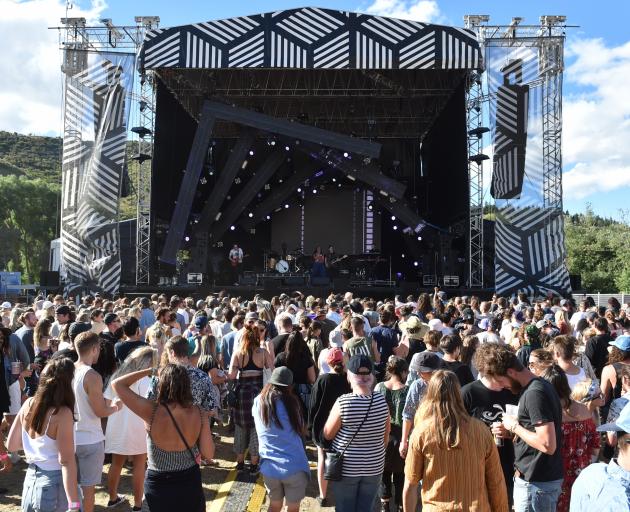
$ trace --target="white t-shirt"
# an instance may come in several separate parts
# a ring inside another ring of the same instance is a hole
[[[332,373],[333,371],[330,367],[326,361],[330,348],[324,348],[320,353],[318,360],[318,365],[320,369],[321,373],[328,374],[328,373]]]
[[[240,263],[242,262],[243,258],[243,252],[241,248],[236,249],[232,248],[229,253],[229,257],[230,261],[236,260]]]
[[[479,333],[476,335],[480,343],[502,343],[502,341],[496,333],[488,331],[484,331],[484,332]]]

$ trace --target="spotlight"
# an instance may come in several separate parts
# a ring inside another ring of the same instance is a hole
[[[297,190],[298,193],[301,193],[302,191],[301,187],[300,189],[299,187]]]
[[[414,264],[413,262],[414,267],[418,267],[419,264],[418,261],[414,261]]]
[[[254,155],[254,151],[252,150],[250,150],[249,153],[250,156],[253,156]]]
[[[285,146],[285,150],[288,151],[290,150],[290,148],[287,144],[287,146]]]
[[[333,177],[332,180],[332,182],[336,182],[336,178]]]
[[[417,238],[418,241],[421,241],[422,239],[421,235],[420,237],[419,235]]]
[[[314,195],[315,194],[317,193],[317,189],[314,188],[312,191]]]
[[[282,184],[283,182],[282,178],[281,180],[280,178],[278,181],[279,184]]]
[[[251,211],[248,215],[249,218],[253,218],[253,214]]]
[[[396,219],[396,217],[392,215],[391,218],[392,221],[395,221]]]
[[[272,139],[270,142],[271,147],[272,146],[275,146],[276,142],[276,141]]]
[[[264,187],[265,190],[270,190],[271,187],[270,184],[265,184]]]
[[[289,208],[289,204],[285,204],[284,206],[286,210],[287,209]]]
[[[271,219],[271,216],[270,215],[266,215],[266,219],[269,220]]]
[[[370,202],[369,201],[367,208],[369,211],[373,211],[373,204]]]
[[[397,230],[398,228],[397,224],[396,226],[395,224],[393,227],[393,230]]]
[[[349,154],[346,152],[344,152],[343,155],[345,158],[348,158]]]
[[[405,254],[403,253],[402,252],[401,257],[404,259],[405,258]]]
[[[189,242],[190,241],[190,237],[188,236],[186,236],[185,239],[186,242]]]
[[[231,231],[234,231],[235,230],[235,226],[233,225],[231,225],[230,228]]]
[[[241,179],[237,177],[238,178],[235,178],[234,182],[235,184],[239,184],[241,183]]]

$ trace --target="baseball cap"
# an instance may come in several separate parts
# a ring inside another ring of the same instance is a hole
[[[7,301],[6,301],[1,304],[2,309],[11,309],[12,307],[11,303]]]
[[[114,313],[108,313],[104,316],[104,320],[103,320],[106,325],[108,325],[115,321],[118,317],[118,315]]]
[[[348,363],[347,367],[348,371],[354,374],[358,374],[362,375],[371,374],[373,370],[373,364],[370,358],[364,355],[358,354],[351,357]],[[360,368],[366,368],[369,370],[366,374],[365,372],[359,373]]]
[[[439,356],[434,353],[428,352],[422,352],[413,356],[411,363],[410,369],[417,372],[432,372],[442,368],[442,361]]]
[[[630,335],[620,335],[614,340],[610,342],[609,341],[609,345],[612,345],[625,352],[630,351]]]
[[[41,309],[47,309],[51,307],[53,307],[53,303],[50,301],[44,301],[41,306]]]
[[[285,366],[281,366],[274,369],[270,378],[268,382],[275,385],[287,387],[293,384],[293,373],[290,369]]]
[[[531,324],[526,327],[525,331],[528,336],[533,337],[538,337],[540,333],[540,332],[539,328],[535,325]]]
[[[560,302],[560,306],[563,307],[569,306],[570,305],[570,301],[567,299],[562,299]]]
[[[327,354],[326,361],[329,366],[333,366],[343,362],[343,351],[338,347],[334,347],[330,349]]]
[[[62,315],[66,315],[71,313],[71,310],[69,306],[65,305],[61,305],[56,309],[56,313]]]
[[[204,315],[200,315],[196,317],[194,322],[195,328],[199,330],[203,329],[207,326],[208,322],[208,317]]]
[[[630,402],[628,402],[621,411],[616,421],[614,422],[604,424],[595,429],[600,432],[630,432]]]
[[[205,307],[206,303],[205,301],[200,299],[196,303],[196,308],[198,309],[202,309],[200,308]]]
[[[439,319],[431,319],[428,324],[430,329],[433,330],[439,331],[443,331],[444,327],[443,322]]]
[[[474,313],[472,309],[467,308],[463,310],[462,315],[462,320],[467,323],[473,322],[474,320]]]
[[[82,333],[90,331],[92,327],[91,323],[87,322],[73,322],[69,328],[68,334],[69,334],[71,341],[75,342],[74,341],[77,336]]]

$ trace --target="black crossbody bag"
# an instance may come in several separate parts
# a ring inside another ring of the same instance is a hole
[[[373,401],[374,393],[372,393],[369,405],[363,420],[359,425],[352,437],[343,450],[344,451],[339,452],[335,450],[327,451],[325,456],[324,479],[331,481],[338,481],[342,479],[344,454],[358,433],[361,427],[365,422],[369,414]]]

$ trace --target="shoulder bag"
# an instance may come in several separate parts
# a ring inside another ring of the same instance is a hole
[[[365,422],[369,414],[373,402],[374,392],[372,392],[368,408],[362,422],[360,423],[352,437],[345,447],[341,452],[334,450],[325,452],[325,456],[324,479],[331,481],[338,481],[342,479],[344,454],[358,433],[361,427]]]

